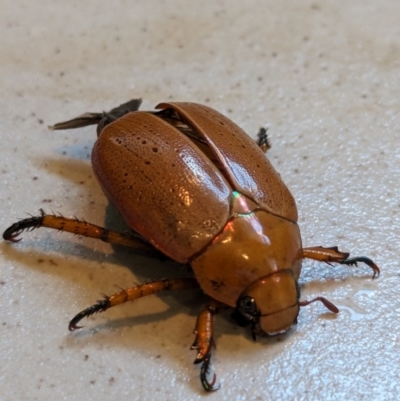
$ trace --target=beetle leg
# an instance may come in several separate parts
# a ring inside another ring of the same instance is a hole
[[[58,130],[71,129],[83,127],[97,124],[101,121],[103,117],[103,113],[95,113],[87,112],[73,119],[58,123],[52,126],[47,126],[51,130]]]
[[[363,256],[359,257],[349,258],[349,253],[339,251],[337,247],[326,248],[324,247],[319,246],[315,247],[303,248],[303,258],[307,258],[323,262],[330,264],[332,262],[346,265],[351,266],[357,266],[357,262],[362,262],[366,264],[373,269],[373,273],[372,279],[379,276],[380,270],[378,266],[370,259]]]
[[[109,230],[87,222],[83,220],[79,220],[75,218],[66,218],[62,216],[50,215],[45,214],[41,208],[40,211],[40,216],[34,216],[18,221],[5,230],[3,234],[3,239],[15,242],[20,241],[19,235],[25,230],[30,231],[40,227],[45,227],[68,232],[75,234],[97,239],[114,244],[122,245],[141,249],[155,251],[155,248],[148,244],[133,236],[128,235]]]
[[[133,111],[137,111],[142,103],[142,99],[133,99],[119,106],[114,108],[108,112],[98,113],[87,112],[77,117],[70,120],[58,123],[53,126],[49,126],[49,129],[54,130],[72,129],[77,128],[98,124],[104,117],[110,122],[121,117],[126,114]]]
[[[196,349],[198,353],[194,363],[197,364],[202,362],[200,377],[201,382],[205,390],[210,391],[215,391],[219,389],[219,385],[215,385],[216,379],[216,373],[213,374],[213,378],[210,383],[207,377],[209,374],[209,368],[211,356],[211,348],[214,344],[213,337],[213,319],[215,312],[216,314],[220,305],[217,301],[212,300],[206,305],[198,316],[194,332],[196,336],[191,349]]]
[[[111,307],[119,305],[146,296],[151,295],[164,290],[182,290],[198,288],[200,286],[195,278],[174,278],[172,279],[165,279],[131,287],[123,290],[110,296],[104,296],[104,299],[100,300],[95,304],[78,313],[69,323],[69,330],[73,331],[82,327],[77,325],[79,321],[96,313],[105,311]]]
[[[267,131],[268,130],[262,127],[257,135],[258,137],[257,144],[261,149],[265,154],[271,147],[271,144],[268,137]]]

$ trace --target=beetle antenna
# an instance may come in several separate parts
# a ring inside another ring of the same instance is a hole
[[[317,297],[313,299],[308,301],[308,300],[303,301],[299,302],[299,304],[301,307],[306,306],[316,301],[318,301],[322,302],[327,309],[334,313],[339,313],[339,309],[332,303],[330,301],[323,297]]]

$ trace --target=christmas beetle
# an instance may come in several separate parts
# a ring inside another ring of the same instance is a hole
[[[222,308],[233,308],[237,322],[242,325],[249,325],[254,339],[259,334],[271,335],[284,332],[296,322],[300,307],[319,300],[332,312],[337,313],[339,309],[323,297],[301,302],[298,282],[303,258],[329,263],[333,262],[350,266],[363,262],[373,269],[373,278],[379,274],[379,267],[367,257],[349,258],[349,254],[339,251],[337,247],[328,248],[320,247],[303,248],[297,220],[297,210],[294,198],[264,154],[269,147],[266,130],[260,129],[258,142],[254,142],[237,125],[215,110],[199,104],[172,102],[159,104],[154,112],[138,111],[142,100],[134,99],[105,113],[86,113],[74,119],[54,125],[51,129],[67,129],[96,124],[98,137],[92,152],[93,170],[105,194],[132,229],[132,235],[115,232],[83,221],[45,214],[42,210],[40,216],[27,218],[12,225],[3,234],[4,240],[19,241],[18,237],[24,230],[46,227],[99,239],[110,243],[157,251],[182,264],[190,264],[194,274],[194,278],[175,278],[156,281],[126,289],[107,297],[79,313],[70,321],[69,330],[75,330],[82,319],[117,305],[164,290],[178,290],[200,288],[210,299],[199,314],[195,328],[195,341],[191,348],[197,350],[196,363],[202,363],[200,376],[203,387],[208,391],[217,390],[215,373],[210,381],[208,372],[213,341],[213,316]]]

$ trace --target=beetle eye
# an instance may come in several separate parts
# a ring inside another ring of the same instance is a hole
[[[238,301],[237,307],[240,313],[241,312],[244,316],[248,315],[252,317],[256,316],[258,313],[257,306],[253,298],[249,297],[250,296],[245,296]]]

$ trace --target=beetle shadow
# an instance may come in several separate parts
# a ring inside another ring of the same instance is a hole
[[[79,140],[72,144],[70,143],[60,146],[54,150],[54,155],[61,155],[68,158],[63,160],[72,160],[75,162],[78,160],[86,160],[89,167],[91,170],[90,163],[92,149],[97,139],[96,132],[93,132],[93,128],[87,127],[83,127],[78,135]],[[55,163],[60,160],[59,158],[54,158],[52,159]],[[52,131],[53,133],[57,134],[57,131]],[[71,134],[71,142],[73,140]],[[87,134],[89,138],[85,138]],[[84,131],[90,132],[88,134]],[[77,133],[75,130],[75,134]]]
[[[100,196],[104,196],[100,188],[97,184],[90,162],[87,158],[82,157],[77,159],[66,157],[63,152],[62,157],[57,158],[55,157],[48,157],[32,160],[38,169],[46,169],[46,174],[57,175],[62,180],[66,180],[86,190],[87,194],[87,198]],[[91,194],[93,190],[95,193]],[[38,180],[38,177],[34,178]],[[90,188],[87,188],[89,184]],[[51,193],[47,195],[51,195]],[[66,198],[68,198],[67,194]]]
[[[116,263],[122,266],[128,267],[131,271],[147,280],[168,277],[182,277],[188,272],[188,268],[181,264],[177,263],[157,252],[147,252],[127,247],[115,245],[111,245],[114,252],[112,255],[106,255],[90,247],[90,241],[97,241],[93,239],[89,239],[79,244],[74,244],[75,253],[88,260],[104,262],[105,261]],[[73,154],[79,154],[78,160],[67,158],[63,158],[59,159],[51,157],[36,162],[41,168],[45,167],[49,173],[59,175],[61,179],[66,179],[74,184],[82,187],[87,194],[82,197],[84,199],[89,199],[88,204],[93,205],[98,197],[105,197],[96,180],[90,164],[84,160],[86,150],[81,152],[74,147]],[[96,223],[106,228],[120,232],[125,233],[132,231],[116,210],[109,202],[106,207],[105,214],[104,223]],[[46,205],[41,205],[46,212],[53,212],[60,213],[62,210],[52,208],[47,199]],[[34,241],[29,241],[28,236],[24,232],[22,243],[26,246],[32,246]],[[67,256],[71,246],[66,245],[57,250]],[[49,230],[50,235],[56,242],[55,230]],[[132,266],[132,259],[138,257],[141,261]],[[66,147],[64,147],[58,152],[64,154]],[[63,242],[68,243],[68,235],[65,235],[66,240]],[[147,259],[152,263],[141,263]],[[86,218],[86,216],[78,216],[78,218]],[[69,155],[72,150],[68,150]],[[156,263],[157,267],[153,267]]]
[[[49,249],[49,241],[54,241],[58,253],[65,256],[79,255],[83,259],[101,263],[113,263],[127,268],[133,273],[132,280],[146,281],[164,278],[185,277],[193,277],[193,274],[188,266],[180,264],[157,252],[145,252],[131,248],[117,245],[110,245],[115,253],[105,254],[92,248],[89,243],[95,239],[85,239],[80,243],[68,241],[68,234],[57,234],[55,230],[50,229],[41,239],[30,240],[27,231],[21,235],[22,241],[17,245],[26,249],[35,248],[38,259],[41,259],[40,248],[44,251]],[[62,155],[62,157],[53,156],[32,160],[41,169],[45,169],[47,173],[58,175],[61,178],[81,187],[80,191],[88,193],[81,198],[94,200],[100,197],[106,197],[98,184],[89,161],[91,148],[95,140],[95,137],[89,141],[84,140],[83,145],[80,141],[74,145],[64,145],[55,150],[56,154]],[[106,207],[103,226],[108,229],[120,232],[132,232],[114,206],[108,203]],[[26,265],[32,265],[32,260],[27,253],[19,251],[21,257],[17,256],[16,247],[12,248],[6,243],[3,250]],[[173,292],[173,298],[179,299],[179,292]],[[50,203],[44,203],[43,207],[49,211]],[[57,263],[57,257],[52,255],[52,263]],[[62,210],[55,209],[54,212],[62,212]],[[55,243],[62,243],[61,247]],[[166,296],[166,300],[172,298]]]

